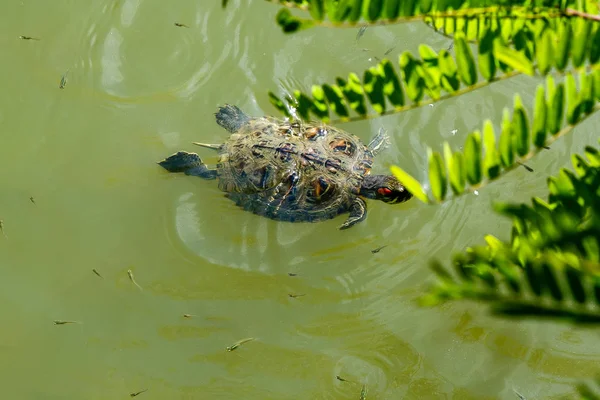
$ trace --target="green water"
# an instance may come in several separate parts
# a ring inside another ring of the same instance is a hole
[[[451,252],[479,242],[487,232],[507,239],[509,223],[490,212],[490,200],[524,200],[545,192],[545,178],[569,162],[569,153],[596,141],[598,117],[590,120],[530,163],[535,173],[520,169],[480,192],[439,207],[426,207],[415,201],[396,206],[370,201],[368,220],[345,232],[336,230],[344,217],[317,224],[278,223],[244,212],[222,196],[213,182],[164,172],[155,162],[178,150],[199,151],[210,162],[213,154],[191,145],[191,141],[221,142],[227,135],[213,120],[217,105],[235,103],[251,114],[275,113],[265,94],[332,81],[335,76],[364,70],[395,45],[391,56],[425,43],[441,50],[449,41],[420,24],[368,29],[357,44],[356,30],[315,29],[285,37],[273,21],[277,7],[260,0],[233,0],[225,12],[217,0],[6,1],[0,5],[0,43],[2,47],[0,110],[0,213],[6,237],[0,236],[1,390],[3,399],[117,399],[147,388],[141,399],[358,399],[363,381],[368,387],[368,399],[514,399],[513,388],[530,399],[549,399],[572,391],[572,381],[599,372],[597,332],[563,325],[533,322],[512,323],[488,317],[485,308],[457,302],[434,309],[416,308],[414,301],[433,278],[426,264],[432,256],[447,260]],[[375,174],[396,163],[422,179],[426,178],[425,145],[438,146],[445,140],[458,147],[469,130],[480,128],[483,117],[498,121],[517,89],[529,105],[537,80],[519,77],[456,99],[402,114],[341,126],[367,140],[383,126],[392,136],[392,147],[377,158]],[[230,353],[225,348],[246,337],[257,338]],[[81,323],[56,326],[52,320],[73,320]],[[127,277],[130,268],[141,291]],[[21,34],[42,40],[19,40]],[[377,255],[369,250],[387,244]],[[336,381],[336,375],[358,383]],[[63,75],[67,85],[58,89]]]

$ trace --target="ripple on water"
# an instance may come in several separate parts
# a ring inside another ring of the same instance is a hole
[[[187,177],[199,181],[189,183],[199,185],[193,191],[179,195],[175,207],[175,221],[177,237],[183,242],[187,250],[212,263],[239,269],[266,272],[274,272],[272,267],[297,265],[305,259],[296,253],[285,250],[305,239],[310,239],[316,228],[313,224],[302,224],[280,223],[258,216],[242,210],[229,200],[215,187],[209,187],[215,182],[202,182],[199,178]],[[202,183],[206,184],[205,188],[200,187]]]
[[[183,99],[189,100],[201,94],[201,89],[214,75],[216,71],[228,64],[241,64],[246,66],[246,71],[251,69],[248,60],[248,38],[240,39],[238,12],[216,13],[214,7],[206,2],[192,2],[165,13],[153,12],[155,0],[127,0],[120,2],[110,1],[103,2],[102,7],[91,10],[83,29],[74,60],[69,67],[69,77],[84,86],[84,94],[103,97],[109,105],[117,107],[127,104],[168,102]],[[212,44],[221,42],[212,36],[221,34],[223,19],[228,19],[227,24],[231,24],[234,18],[238,25],[234,29],[236,36],[222,45]],[[175,22],[185,23],[189,28],[174,26]]]

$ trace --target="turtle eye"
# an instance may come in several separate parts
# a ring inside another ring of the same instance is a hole
[[[383,187],[378,189],[377,188],[377,192],[381,195],[384,196],[388,196],[393,192],[390,189]]]

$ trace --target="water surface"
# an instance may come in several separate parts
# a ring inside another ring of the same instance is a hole
[[[265,94],[334,81],[335,76],[362,71],[394,46],[393,56],[424,42],[441,50],[449,41],[420,24],[368,29],[357,44],[355,30],[314,29],[286,37],[273,22],[277,7],[262,1],[232,1],[228,10],[222,12],[219,1],[100,0],[96,1],[8,1],[0,6],[0,42],[5,54],[0,67],[0,157],[2,164],[0,206],[6,237],[0,237],[0,306],[4,327],[0,332],[2,391],[4,399],[116,399],[146,388],[143,399],[355,399],[366,381],[370,399],[513,399],[513,388],[529,398],[548,398],[572,391],[572,381],[598,372],[597,333],[568,326],[534,322],[510,323],[488,317],[485,308],[457,302],[433,309],[420,309],[413,303],[433,277],[426,264],[432,256],[448,261],[450,253],[479,242],[487,232],[508,239],[509,222],[491,213],[491,200],[527,201],[533,195],[545,195],[545,177],[569,162],[569,154],[595,142],[594,117],[530,163],[534,173],[519,169],[480,192],[434,208],[413,201],[397,206],[370,201],[368,220],[345,232],[336,230],[344,217],[317,224],[293,224],[270,221],[245,212],[223,197],[213,182],[164,172],[155,162],[178,150],[197,151],[210,163],[215,155],[191,145],[193,141],[220,143],[228,134],[216,125],[213,115],[219,105],[232,102],[253,115],[275,114]],[[500,122],[503,107],[512,105],[513,90],[520,90],[526,103],[531,103],[536,79],[516,78],[455,99],[398,115],[341,126],[367,141],[382,127],[390,133],[392,146],[378,157],[374,173],[385,173],[389,164],[397,164],[423,180],[426,176],[426,145],[439,149],[444,139],[459,147],[469,131],[480,127],[484,117]],[[224,348],[245,337],[258,338],[230,353]],[[55,319],[78,321],[82,323],[54,326]],[[131,269],[142,291],[128,279],[127,270]],[[39,41],[18,40],[19,35],[35,36]],[[360,384],[339,382],[336,374]],[[369,250],[387,244],[377,255]],[[58,89],[63,75],[67,86]]]

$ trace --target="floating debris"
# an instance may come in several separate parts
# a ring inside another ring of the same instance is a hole
[[[99,272],[95,269],[92,269],[92,270],[98,277],[103,278]]]
[[[71,321],[59,320],[55,320],[53,321],[55,325],[75,324],[80,323],[82,322],[76,321]]]
[[[255,340],[255,338],[246,338],[241,340],[226,348],[227,351],[230,352],[236,349],[241,345],[248,342]]]
[[[336,379],[342,382],[344,382],[356,384],[357,383],[343,378],[338,375],[336,375]]]
[[[375,254],[379,252],[384,248],[388,246],[389,245],[385,245],[381,246],[375,249],[371,250],[371,253]]]
[[[38,41],[41,39],[37,38],[28,36],[21,35],[20,37],[19,35],[19,39],[26,40],[34,40]]]
[[[67,70],[63,76],[61,78],[60,85],[59,83],[59,88],[62,89],[66,86],[67,80],[67,76],[69,72],[69,70]]]
[[[289,294],[287,295],[291,298],[295,298],[304,296],[307,294]]]
[[[183,27],[188,28],[190,27],[186,25],[181,23],[175,22],[174,25],[178,27]]]
[[[530,172],[534,172],[534,170],[530,167],[525,164],[518,161],[517,160],[517,164],[518,164],[522,166],[527,170]]]
[[[132,272],[131,269],[128,269],[127,273],[128,273],[129,278],[132,282],[135,285],[141,290],[143,290],[141,286],[136,282]]]
[[[138,392],[130,393],[130,397],[135,397],[149,390],[147,389],[143,389],[145,390],[142,390]]]
[[[526,398],[524,396],[514,389],[513,390],[513,391],[517,397],[521,400],[526,400]]]
[[[366,384],[363,384],[361,391],[360,400],[366,400],[367,392],[367,388]]]
[[[356,37],[356,41],[358,41],[364,34],[367,28],[367,26],[361,26],[359,30]]]

